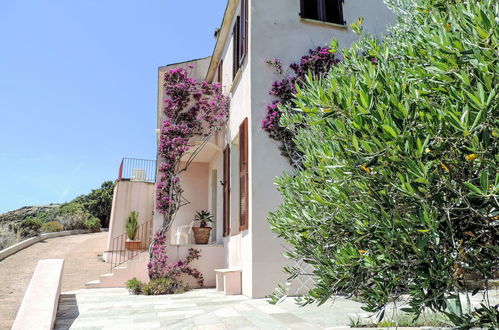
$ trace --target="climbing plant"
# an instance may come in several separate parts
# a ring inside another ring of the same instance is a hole
[[[170,69],[164,76],[164,90],[165,96],[162,120],[159,137],[158,154],[158,168],[159,176],[157,185],[156,206],[157,211],[163,215],[163,224],[152,243],[150,249],[152,268],[155,261],[162,258],[154,258],[154,251],[162,251],[156,246],[165,244],[164,235],[171,225],[179,208],[187,202],[182,196],[183,191],[180,182],[180,176],[182,172],[186,171],[191,163],[215,132],[221,129],[228,119],[229,111],[229,98],[223,95],[221,85],[217,83],[210,84],[204,81],[199,81],[189,76],[188,70],[183,68]],[[201,142],[191,149],[188,142],[195,137],[201,138]]]
[[[293,140],[296,130],[300,126],[297,122],[294,128],[290,128],[279,124],[283,111],[289,112],[292,111],[293,103],[292,104],[293,95],[297,92],[296,88],[303,85],[308,75],[320,78],[330,70],[331,66],[339,62],[334,53],[330,47],[319,47],[309,50],[307,55],[304,55],[298,63],[293,63],[289,65],[289,69],[285,72],[279,59],[275,59],[267,60],[266,63],[272,67],[276,74],[281,76],[286,75],[282,79],[274,81],[269,93],[275,99],[266,107],[266,114],[261,124],[262,129],[268,133],[270,138],[278,141],[281,154],[289,160],[290,164],[296,167],[301,163],[302,154],[296,147],[294,140]]]

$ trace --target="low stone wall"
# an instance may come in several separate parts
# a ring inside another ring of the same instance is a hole
[[[64,263],[64,259],[44,259],[39,261],[33,275],[25,294],[12,328],[14,330],[36,329],[45,330],[51,330],[53,328],[58,307]]]
[[[65,231],[49,233],[45,233],[25,240],[18,243],[0,251],[0,261],[16,253],[21,250],[34,244],[38,242],[46,239],[64,236],[80,234],[89,233],[89,230],[72,230],[68,231]]]

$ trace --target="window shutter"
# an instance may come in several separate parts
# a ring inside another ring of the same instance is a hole
[[[239,230],[242,231],[248,229],[248,221],[249,223],[248,214],[248,120],[246,117],[239,128],[239,179],[240,187],[239,210]]]
[[[237,72],[239,68],[239,50],[240,50],[239,46],[240,36],[239,38],[240,30],[240,16],[238,16],[234,25],[233,32],[233,78],[235,77]]]
[[[247,51],[248,37],[248,0],[241,0],[241,7],[240,12],[241,10],[240,23],[240,31],[239,50],[238,67],[241,67],[245,57]]]
[[[220,60],[218,67],[217,80],[222,86],[223,80],[223,60]]]
[[[303,18],[306,16],[304,16],[305,10],[305,0],[300,0],[300,11],[299,16]]]
[[[224,149],[223,156],[224,160],[223,167],[223,224],[223,236],[230,236],[230,149],[228,144]]]

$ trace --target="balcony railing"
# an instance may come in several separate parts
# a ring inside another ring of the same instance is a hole
[[[119,170],[118,181],[132,181],[151,182],[155,182],[156,176],[156,160],[150,160],[130,158],[123,158]]]

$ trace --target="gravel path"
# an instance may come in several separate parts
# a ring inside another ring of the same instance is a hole
[[[62,285],[62,292],[83,289],[86,282],[97,279],[99,275],[109,272],[109,265],[99,260],[98,254],[102,254],[105,249],[107,238],[107,232],[100,232],[91,234],[75,235],[48,239],[35,244],[5,259],[0,262],[0,329],[10,329],[12,325],[31,277],[39,259],[60,258],[65,260]]]

